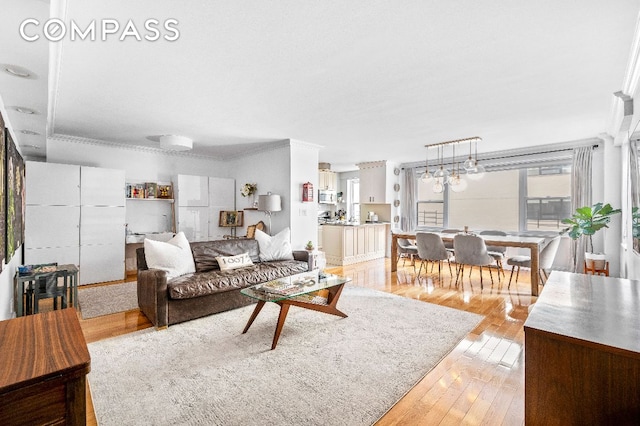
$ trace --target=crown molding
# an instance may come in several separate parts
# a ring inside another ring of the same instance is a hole
[[[119,143],[83,137],[59,134],[54,134],[54,135],[47,137],[47,143],[56,141],[73,143],[98,146],[106,146],[140,152],[161,154],[171,156],[211,159],[220,161],[225,159],[220,157],[195,154],[191,152],[171,151],[160,148]]]
[[[607,132],[614,140],[614,145],[620,145],[627,140],[629,132],[633,132],[634,125],[638,120],[634,120],[635,114],[630,117],[625,115],[625,102],[624,95],[634,99],[640,96],[638,92],[640,81],[640,12],[636,17],[636,24],[629,54],[627,66],[623,80],[621,90],[623,97],[613,95],[609,118],[607,126]]]

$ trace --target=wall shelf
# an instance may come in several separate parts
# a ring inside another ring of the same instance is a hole
[[[163,201],[171,203],[174,203],[175,200],[174,199],[156,198],[126,198],[126,200],[148,201]]]

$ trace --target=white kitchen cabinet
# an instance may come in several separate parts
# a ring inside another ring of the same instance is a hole
[[[112,244],[121,245],[125,235],[125,207],[117,207],[84,206],[84,204],[81,208],[80,242],[81,246],[90,245],[107,245]]]
[[[176,194],[175,196],[179,207],[205,207],[209,206],[209,178],[205,176],[181,175],[177,176]]]
[[[386,224],[367,224],[358,226],[326,225],[322,225],[323,243],[323,249],[328,264],[335,265],[347,265],[385,257]]]
[[[393,178],[393,167],[385,161],[372,162],[359,163],[359,182],[360,204],[387,204],[393,202],[393,186],[396,183]]]
[[[318,189],[323,190],[337,190],[337,173],[334,172],[321,170],[319,173],[319,185]]]
[[[80,265],[79,250],[78,246],[68,246],[66,247],[54,247],[32,248],[25,248],[25,264],[39,264],[55,262],[61,265],[66,264]]]

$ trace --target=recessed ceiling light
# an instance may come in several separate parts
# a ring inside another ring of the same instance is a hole
[[[20,132],[26,135],[40,135],[39,133],[31,130],[26,130],[20,130]]]
[[[36,114],[36,111],[32,109],[24,107],[15,107],[15,110],[20,113],[25,114]]]
[[[20,147],[23,148],[34,149],[38,150],[42,148],[40,147],[35,145],[27,144],[21,144]]]
[[[14,65],[4,66],[4,71],[14,76],[24,78],[28,78],[32,76],[32,74],[27,70],[21,67],[13,66]]]

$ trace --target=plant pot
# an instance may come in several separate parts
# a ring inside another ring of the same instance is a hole
[[[603,253],[595,253],[585,252],[585,260],[587,268],[597,270],[603,270],[606,265],[606,255]]]

